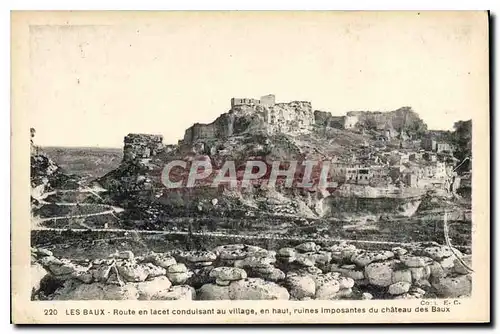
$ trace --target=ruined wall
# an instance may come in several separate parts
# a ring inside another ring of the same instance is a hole
[[[271,94],[263,96],[260,99],[260,101],[262,105],[270,107],[270,106],[274,106],[276,102],[275,101],[275,95]]]
[[[260,105],[261,103],[262,102],[258,99],[250,98],[232,98],[231,101],[231,108],[241,105]]]
[[[234,127],[235,115],[231,113],[225,113],[220,116],[213,122],[209,124],[203,124],[197,123],[192,126],[185,131],[184,140],[184,144],[191,144],[196,141],[200,139],[217,138],[222,138],[227,137],[233,135]]]

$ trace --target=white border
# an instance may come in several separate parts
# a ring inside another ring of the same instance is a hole
[[[124,0],[115,2],[100,0],[92,0],[67,2],[63,0],[42,2],[30,0],[4,1],[0,2],[1,14],[0,19],[1,31],[0,36],[3,46],[1,56],[1,77],[2,87],[0,97],[3,108],[0,132],[2,136],[0,140],[0,156],[5,157],[10,156],[10,111],[10,10],[64,10],[68,9],[77,10],[106,10],[110,9],[133,10],[158,10],[203,9],[207,10],[224,9],[230,9],[245,10],[249,9],[286,10],[296,9],[307,10],[332,9],[342,10],[386,10],[390,9],[409,10],[414,9],[431,10],[452,9],[456,10],[471,9],[483,10],[490,9],[494,15],[500,13],[500,2],[495,0],[455,1],[450,2],[431,0],[409,1],[372,1],[368,0],[360,1],[337,1],[333,3],[312,0],[304,1],[289,0],[280,2],[268,0],[241,1],[237,4],[232,0],[220,1],[198,1],[188,0],[171,3],[167,6],[156,1],[145,0],[137,1]],[[5,226],[10,226],[10,163],[5,161],[1,166],[0,189],[0,211],[5,230],[3,234],[5,239],[10,235],[10,227],[8,234]],[[2,283],[3,288],[2,308],[4,319],[1,323],[8,326],[7,331],[13,331],[14,327],[7,325],[10,321],[10,289],[7,293],[7,278],[10,282],[10,258],[7,265],[5,263]],[[10,255],[10,242],[5,241],[1,244],[4,248],[2,254]],[[497,115],[493,129],[498,129],[500,120]],[[495,32],[493,43],[498,44],[499,34]],[[497,226],[494,239],[499,240],[499,230]],[[499,208],[500,200],[497,198],[493,206]],[[492,67],[494,72],[494,77],[498,76],[496,67]],[[492,93],[498,96],[498,85]],[[168,331],[177,331],[181,328],[169,328]],[[499,149],[499,145],[494,145],[497,155]],[[497,186],[499,182],[498,178],[495,183],[495,191]],[[283,328],[280,330],[290,330],[293,328]],[[218,327],[209,330],[217,331]],[[104,329],[93,329],[100,332]],[[497,318],[495,313],[491,319]],[[495,24],[498,26],[498,16]],[[326,327],[321,330],[331,330]],[[239,331],[248,329],[238,328]],[[69,332],[72,328],[65,328]],[[360,331],[373,329],[366,328]],[[407,330],[405,327],[398,330]],[[427,330],[423,327],[420,331]]]

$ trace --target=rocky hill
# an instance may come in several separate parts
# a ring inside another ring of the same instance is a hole
[[[79,176],[67,173],[46,154],[33,146],[30,157],[31,163],[30,179],[31,181],[31,195],[32,203],[37,203],[44,198],[48,194],[56,189],[63,190],[71,190],[78,189],[81,185],[82,180]]]
[[[268,166],[277,161],[281,162],[313,160],[321,162],[348,161],[354,156],[365,156],[378,145],[377,128],[381,134],[388,126],[395,131],[406,132],[411,135],[427,127],[414,111],[407,107],[386,113],[374,112],[350,112],[343,118],[334,117],[324,112],[314,111],[310,102],[296,101],[269,105],[257,104],[234,104],[228,113],[223,114],[210,124],[196,124],[186,130],[184,137],[177,145],[163,145],[161,136],[142,134],[129,134],[124,141],[124,159],[118,168],[97,181],[99,185],[109,190],[107,197],[109,204],[124,207],[124,220],[151,229],[161,229],[174,218],[214,217],[241,218],[262,217],[266,219],[321,219],[326,218],[351,219],[363,219],[368,214],[377,221],[380,217],[414,215],[418,206],[418,196],[384,199],[384,195],[352,202],[352,194],[346,194],[334,186],[324,190],[316,186],[306,189],[285,186],[279,182],[273,187],[267,187],[265,182],[257,181],[250,188],[212,187],[210,183],[226,161],[234,161],[237,174],[240,181],[248,160],[261,160]],[[167,189],[162,182],[162,172],[166,164],[176,160],[186,161],[186,169],[178,171],[173,177],[185,181],[190,166],[195,161],[206,160],[212,169],[212,176],[190,188]],[[346,117],[355,117],[361,126],[346,130],[340,126]],[[373,123],[372,134],[365,133],[369,123]],[[305,171],[299,166],[296,177]],[[338,210],[341,206],[352,210]],[[391,142],[383,144],[390,149]],[[393,147],[399,147],[399,142]],[[362,198],[367,196],[355,195]]]

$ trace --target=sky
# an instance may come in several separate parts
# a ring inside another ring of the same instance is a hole
[[[162,134],[166,144],[177,143],[188,127],[197,122],[208,123],[229,110],[231,97],[259,97],[266,94],[275,94],[277,102],[300,100],[312,101],[313,109],[328,111],[335,115],[342,115],[351,110],[387,111],[410,105],[432,129],[452,129],[454,121],[470,119],[483,98],[488,69],[486,48],[487,40],[485,25],[479,25],[482,15],[466,13],[330,13],[326,12],[280,13],[272,12],[252,13],[196,12],[188,13],[176,12],[150,16],[138,14],[125,20],[90,20],[86,23],[71,24],[31,25],[30,30],[30,120],[36,131],[35,143],[44,146],[80,146],[123,147],[123,137],[129,133],[147,133]]]

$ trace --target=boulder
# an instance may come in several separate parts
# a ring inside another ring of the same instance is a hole
[[[364,273],[364,271],[360,269],[355,265],[343,265],[339,267],[337,264],[332,264],[330,268],[331,273],[332,272],[337,272],[347,277],[349,277],[355,280],[361,280],[365,278]]]
[[[186,271],[187,272],[173,272],[175,273],[167,272],[167,274],[166,274],[169,280],[171,281],[172,285],[184,285],[188,280],[191,277],[192,273],[190,273]]]
[[[401,247],[395,247],[390,250],[396,255],[394,256],[400,257],[408,253],[409,252],[405,249]]]
[[[445,246],[430,246],[432,247],[428,247],[423,250],[423,254],[433,259],[433,260],[440,261],[444,258],[452,256],[453,254],[452,250],[449,247]]]
[[[244,244],[230,244],[228,245],[223,245],[215,247],[212,251],[214,253],[218,256],[223,252],[229,252],[238,250],[242,250],[246,247],[245,246]]]
[[[222,286],[228,286],[231,282],[232,281],[217,279],[216,278],[215,282],[217,285]]]
[[[46,268],[52,265],[63,265],[65,262],[53,256],[43,256],[39,261],[40,264]]]
[[[337,299],[348,298],[352,296],[353,295],[353,291],[352,288],[347,288],[345,289],[341,289],[337,292],[336,297]]]
[[[180,258],[184,259],[189,262],[207,262],[211,263],[217,259],[217,255],[214,253],[210,251],[188,251],[184,252],[181,252],[179,255]]]
[[[247,251],[246,251],[242,249],[236,249],[230,250],[222,249],[219,254],[219,258],[222,260],[240,260],[246,258],[248,255]]]
[[[361,299],[365,300],[369,300],[373,299],[373,295],[367,292],[363,292],[365,293],[362,293]]]
[[[324,273],[322,271],[322,270],[314,266],[309,266],[311,267],[304,267],[297,270],[297,273],[302,274],[307,274],[316,275]]]
[[[166,274],[166,269],[155,265],[151,263],[147,263],[145,264],[144,265],[145,269],[148,274],[147,278],[148,280],[154,278],[154,277],[163,276]]]
[[[446,276],[446,273],[439,262],[434,262],[428,266],[430,273],[430,277],[436,279]]]
[[[332,255],[331,252],[325,251],[319,251],[310,255],[314,258],[315,265],[324,266],[330,263],[332,259]]]
[[[89,284],[93,282],[94,280],[93,274],[88,270],[79,270],[81,271],[77,271],[73,272],[71,276],[76,279],[79,280],[84,283]]]
[[[144,264],[139,264],[131,262],[125,262],[120,265],[116,266],[119,273],[123,279],[129,282],[138,282],[145,281],[149,274],[148,267]]]
[[[200,268],[212,266],[213,262],[193,262],[195,263],[191,263],[193,268]]]
[[[170,289],[172,285],[168,278],[164,276],[155,277],[151,280],[143,282],[137,283],[136,286],[139,295],[138,298],[140,300],[168,300],[167,297],[170,296]]]
[[[90,271],[92,274],[95,281],[100,282],[106,282],[108,279],[111,268],[115,265],[101,264],[96,267],[92,267]]]
[[[382,287],[386,287],[392,284],[392,275],[394,270],[395,264],[394,260],[391,261],[377,262],[369,264],[365,268],[365,276],[368,280],[370,284]]]
[[[295,259],[295,263],[305,267],[311,267],[315,266],[315,257],[310,254],[306,254],[308,253],[304,254],[297,254],[296,258]]]
[[[93,283],[91,284],[80,284],[72,288],[63,288],[57,291],[54,295],[54,300],[137,300],[139,294],[136,287],[131,283],[127,284],[123,286],[103,284],[104,283]]]
[[[243,269],[239,268],[229,267],[217,267],[212,270],[209,275],[211,278],[226,281],[232,281],[246,278],[247,277],[247,273]]]
[[[66,259],[62,260],[57,259],[53,258],[51,260],[46,262],[47,263],[45,267],[55,276],[67,276],[72,274],[76,271],[85,271],[89,269],[89,267],[84,267],[80,265],[75,264]],[[43,259],[43,260],[52,258],[49,256]]]
[[[352,278],[348,277],[342,277],[342,276],[338,278],[338,281],[340,285],[340,289],[351,289],[354,285],[354,281]]]
[[[196,298],[196,294],[195,289],[190,286],[186,285],[179,285],[175,286],[171,286],[171,288],[166,292],[162,294],[162,300],[193,300]]]
[[[418,282],[424,280],[428,280],[430,276],[430,269],[427,265],[426,267],[410,268],[409,269],[411,273],[412,279],[414,282]]]
[[[234,266],[240,268],[244,268],[251,267],[249,268],[262,267],[266,267],[270,265],[271,264],[276,262],[276,258],[273,256],[259,256],[251,255],[243,259],[237,260],[234,262]]]
[[[316,292],[316,283],[311,275],[294,275],[292,276],[287,276],[286,281],[286,286],[287,286],[291,296],[296,299],[301,299],[307,297],[314,297]]]
[[[289,294],[286,289],[272,282],[268,282],[259,278],[247,278],[245,279],[231,282],[229,286],[229,293],[230,299],[237,300],[289,300]]]
[[[411,283],[404,281],[400,281],[389,286],[388,291],[389,294],[394,295],[400,295],[405,293],[408,292],[411,286]]]
[[[454,261],[454,266],[453,268],[454,272],[458,273],[459,274],[469,274],[469,269],[466,268],[458,258],[457,257]],[[460,259],[470,268],[472,268],[472,256],[470,255],[465,255],[467,256],[464,256]]]
[[[332,260],[336,262],[343,262],[350,261],[350,260],[354,255],[355,254],[359,252],[354,245],[349,244],[345,243],[340,243],[340,244],[329,247],[328,250],[331,254],[332,256]]]
[[[176,264],[177,263],[174,257],[169,254],[160,253],[158,254],[153,254],[148,257],[149,261],[155,265],[166,269],[171,266]]]
[[[180,264],[174,264],[168,267],[167,270],[168,273],[184,273],[188,271],[187,267],[182,263],[178,263]]]
[[[297,253],[296,249],[289,247],[285,247],[287,248],[282,248],[278,251],[277,255],[281,257],[295,257],[296,253]]]
[[[276,282],[284,280],[286,275],[283,271],[270,265],[267,267],[258,267],[251,270],[252,275],[250,276],[255,277],[259,277],[265,279],[269,281]]]
[[[407,300],[420,299],[420,296],[415,294],[405,293],[404,293],[400,295],[395,295],[394,299],[397,300]]]
[[[213,270],[213,266],[204,266],[206,267],[196,268],[198,269],[193,269],[193,275],[187,280],[185,284],[194,287],[195,289],[199,288],[203,285],[205,284],[212,283],[213,279],[209,276],[210,272]]]
[[[122,279],[118,271],[116,266],[112,266],[111,270],[110,270],[108,278],[106,282],[106,284],[112,284],[120,286],[124,286],[126,284]]]
[[[53,256],[53,252],[49,250],[42,248],[37,248],[35,252],[38,257],[40,257]]]
[[[410,269],[401,269],[403,270],[399,270],[393,271],[392,276],[392,283],[405,282],[411,283],[412,281],[412,273]]]
[[[31,265],[30,269],[31,281],[32,290],[32,294],[37,293],[40,289],[40,284],[43,278],[44,279],[48,274],[48,273],[40,264],[36,263]]]
[[[409,293],[413,295],[420,297],[418,298],[423,298],[423,297],[426,293],[426,291],[425,290],[414,286],[410,288]]]
[[[373,262],[378,261],[382,261],[390,259],[394,257],[394,253],[393,253],[389,251],[367,251],[365,252],[357,253],[352,256],[351,261],[357,265],[361,267],[364,267]]]
[[[399,257],[400,260],[405,266],[410,267],[424,267],[428,262],[429,264],[429,259],[424,257],[414,256],[405,255]]]
[[[447,274],[453,271],[454,269],[456,257],[453,255],[449,257],[442,258],[439,262],[441,266]]]
[[[197,299],[200,300],[228,300],[230,299],[229,292],[229,287],[227,286],[222,286],[214,284],[204,284],[197,292]]]
[[[339,276],[338,273],[329,273],[317,275],[313,277],[316,285],[315,298],[319,300],[328,300],[337,298],[337,293],[340,289],[340,284],[338,280]]]
[[[432,285],[436,292],[440,297],[447,298],[455,298],[459,297],[470,296],[472,289],[472,279],[470,275],[458,275],[456,276],[451,276],[443,277],[439,279],[432,281]]]
[[[299,251],[300,252],[306,253],[307,252],[315,252],[320,250],[321,246],[317,245],[313,242],[305,242],[295,247],[295,249]]]

